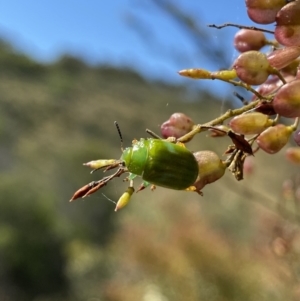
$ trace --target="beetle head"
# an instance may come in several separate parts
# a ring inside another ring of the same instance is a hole
[[[120,160],[124,162],[129,172],[138,175],[142,176],[148,157],[148,140],[142,139],[134,142],[132,147],[129,147],[124,150],[120,159]]]

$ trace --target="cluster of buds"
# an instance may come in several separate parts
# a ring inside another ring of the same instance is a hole
[[[173,143],[186,143],[202,132],[210,131],[212,137],[227,137],[232,141],[224,153],[226,157],[223,161],[213,151],[205,150],[192,153],[198,165],[198,177],[192,178],[194,182],[187,190],[196,190],[199,194],[204,186],[214,182],[222,177],[227,169],[231,171],[237,180],[243,179],[244,162],[247,157],[260,150],[270,154],[278,153],[289,141],[292,136],[296,144],[300,146],[300,136],[297,130],[300,114],[300,17],[300,0],[291,1],[279,0],[245,0],[248,15],[251,20],[259,24],[266,24],[275,23],[275,32],[260,28],[243,26],[234,24],[214,25],[209,26],[218,29],[230,26],[240,28],[234,38],[234,46],[240,53],[232,65],[232,69],[213,72],[198,68],[186,69],[179,71],[179,75],[197,79],[210,79],[224,81],[235,86],[239,86],[252,93],[248,100],[243,99],[242,106],[227,112],[213,120],[204,124],[195,124],[191,118],[182,113],[175,113],[165,122],[161,126],[161,135],[167,139],[173,139]],[[123,164],[121,160],[102,160],[86,164],[96,169],[105,167],[107,170],[119,166],[118,171],[111,176],[106,177],[99,181],[88,184],[74,194],[73,199],[91,194],[103,186],[112,179],[133,168]],[[286,157],[293,163],[300,164],[300,147],[293,147],[286,150]],[[116,210],[126,206],[134,190],[133,185],[131,184],[119,200]],[[151,182],[144,181],[139,191],[148,186]],[[273,40],[268,40],[265,36],[265,32],[273,35]],[[136,174],[131,172],[128,180],[132,181]],[[143,140],[138,144],[141,149],[144,145]],[[159,139],[159,135],[155,135],[155,139]]]
[[[253,0],[245,0],[248,15],[251,20],[259,24],[266,24],[275,23],[275,32],[261,28],[241,26],[234,24],[225,24],[220,26],[210,25],[210,27],[221,28],[228,26],[234,26],[240,29],[234,37],[234,46],[240,53],[232,65],[232,69],[213,72],[202,69],[187,69],[179,71],[180,75],[196,79],[218,79],[243,88],[253,93],[249,100],[243,100],[243,107],[229,112],[204,125],[196,125],[197,130],[185,134],[190,140],[193,135],[204,130],[209,126],[214,126],[225,123],[228,119],[229,132],[242,135],[251,146],[254,153],[260,149],[270,154],[278,153],[289,141],[292,136],[296,144],[300,140],[297,130],[300,114],[300,69],[299,65],[300,47],[300,1],[268,0],[261,1]],[[286,150],[286,157],[293,163],[300,164],[300,148],[294,147]],[[268,40],[265,36],[265,32],[273,35],[273,40]]]

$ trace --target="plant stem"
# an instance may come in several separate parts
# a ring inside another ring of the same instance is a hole
[[[245,26],[237,24],[231,23],[225,23],[221,25],[209,24],[208,27],[210,27],[220,29],[224,28],[225,27],[235,27],[241,29],[246,29],[258,31],[264,32],[272,34],[274,34],[274,31],[264,29],[255,27],[253,26]]]
[[[213,120],[202,125],[200,124],[194,126],[193,130],[178,139],[177,141],[182,142],[184,142],[191,139],[197,134],[204,131],[209,127],[221,124],[226,120],[229,118],[239,115],[252,109],[256,107],[260,102],[260,100],[259,100],[252,102],[240,108],[232,110],[229,110],[219,117]]]

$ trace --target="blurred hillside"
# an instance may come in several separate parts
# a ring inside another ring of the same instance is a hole
[[[159,133],[159,125],[175,112],[183,112],[200,124],[218,116],[226,108],[206,91],[190,92],[183,87],[167,85],[159,82],[148,82],[131,70],[118,70],[108,66],[92,67],[75,58],[67,56],[50,65],[42,65],[17,52],[3,41],[0,46],[0,196],[0,300],[10,301],[21,300],[55,301],[66,300],[143,300],[147,301],[188,300],[290,300],[299,293],[298,285],[299,265],[297,261],[299,253],[288,253],[280,242],[273,253],[270,247],[276,238],[297,237],[298,222],[293,203],[289,204],[289,213],[282,209],[281,186],[284,180],[296,174],[296,170],[283,159],[283,154],[270,156],[260,153],[255,156],[255,173],[241,182],[236,182],[228,172],[223,179],[204,188],[204,196],[159,188],[154,192],[147,190],[134,195],[131,204],[124,210],[114,214],[114,205],[108,199],[117,200],[127,185],[117,178],[101,191],[84,201],[68,202],[74,191],[85,184],[102,176],[101,171],[92,175],[81,163],[100,158],[119,158],[121,153],[119,137],[113,123],[117,119],[122,131],[125,146],[129,146],[134,138],[146,137],[146,127]],[[214,149],[221,157],[230,141],[226,139],[213,139],[202,134],[187,145],[192,150]]]

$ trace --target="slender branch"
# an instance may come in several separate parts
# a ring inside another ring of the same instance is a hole
[[[233,95],[241,101],[243,105],[247,105],[249,103],[243,96],[238,93],[239,92],[234,91],[233,94]]]
[[[235,27],[241,29],[246,29],[259,31],[268,33],[273,34],[274,34],[274,31],[269,30],[255,27],[253,26],[245,26],[237,24],[231,23],[225,23],[221,25],[210,24],[206,26],[213,28],[221,29],[225,27]]]
[[[286,84],[286,81],[282,74],[281,75],[280,71],[275,68],[271,66],[270,65],[269,70],[270,74],[274,74],[281,80],[283,84]]]
[[[187,141],[191,139],[197,134],[204,131],[209,127],[221,124],[226,120],[232,117],[239,115],[252,109],[256,107],[260,102],[260,100],[257,100],[246,105],[241,108],[236,109],[232,110],[229,110],[225,113],[219,117],[213,120],[202,125],[200,124],[196,125],[190,132],[183,136],[176,141],[183,142]]]
[[[263,96],[253,88],[249,85],[241,81],[228,80],[224,80],[224,81],[232,84],[232,85],[241,87],[254,94],[257,98],[262,99],[270,100],[270,97]],[[221,78],[220,80],[222,80]]]

